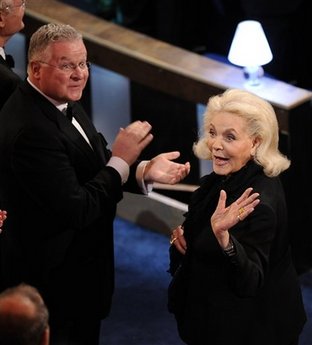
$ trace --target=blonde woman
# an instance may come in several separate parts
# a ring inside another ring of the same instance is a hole
[[[199,158],[212,160],[213,173],[202,178],[200,188],[194,192],[183,225],[173,229],[170,248],[171,260],[170,271],[174,276],[169,288],[169,310],[175,314],[180,337],[187,345],[204,345],[208,344],[221,345],[296,345],[306,319],[300,288],[291,257],[285,197],[279,175],[289,167],[290,161],[278,151],[278,126],[274,110],[270,104],[252,93],[236,89],[230,89],[220,95],[210,98],[204,117],[204,126],[202,135],[194,146],[195,153]]]

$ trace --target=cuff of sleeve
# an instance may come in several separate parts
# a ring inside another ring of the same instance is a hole
[[[144,180],[144,174],[145,168],[147,164],[150,161],[141,161],[137,167],[136,174],[136,179],[138,184],[141,189],[143,194],[147,195],[148,193],[152,191],[153,187],[153,183],[146,183]]]
[[[122,184],[126,183],[128,179],[130,170],[129,165],[122,159],[120,157],[112,156],[108,162],[107,165],[115,169],[119,174],[121,178],[122,182]]]
[[[225,249],[224,247],[223,251],[225,254],[226,255],[230,257],[235,255],[236,254],[236,250],[233,242],[231,238],[230,237],[229,244]]]

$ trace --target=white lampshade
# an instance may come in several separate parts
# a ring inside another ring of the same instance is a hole
[[[248,66],[260,66],[264,65],[268,63],[272,60],[273,56],[261,24],[259,22],[252,20],[247,20],[239,23],[236,29],[229,53],[228,58],[230,62],[236,65],[245,67]]]

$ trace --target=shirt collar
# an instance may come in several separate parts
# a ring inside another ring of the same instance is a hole
[[[28,77],[27,79],[28,83],[42,95],[57,107],[58,110],[62,111],[67,108],[68,104],[67,102],[65,103],[60,103],[44,94],[41,90],[36,87],[29,79]]]
[[[5,52],[3,48],[4,47],[0,47],[0,54],[3,58],[4,60],[6,56],[5,53]]]

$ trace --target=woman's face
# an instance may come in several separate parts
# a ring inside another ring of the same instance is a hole
[[[250,137],[247,131],[247,125],[245,119],[233,114],[224,112],[214,114],[208,129],[208,139],[207,144],[212,154],[213,171],[219,175],[228,175],[241,169],[252,157],[255,153],[256,148],[258,145],[256,139]]]

